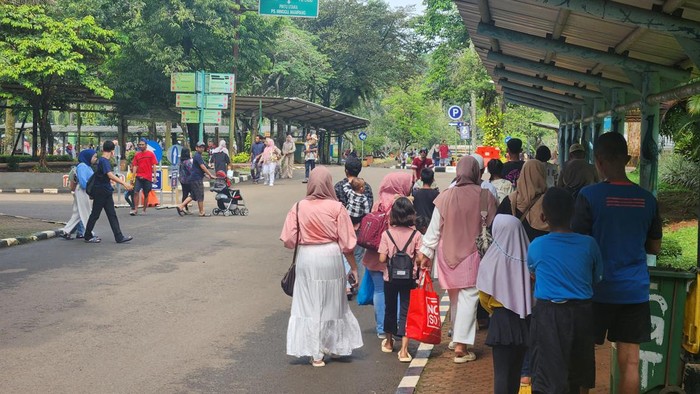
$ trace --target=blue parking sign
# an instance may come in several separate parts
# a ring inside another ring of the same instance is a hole
[[[461,107],[456,105],[454,105],[449,107],[448,111],[448,115],[452,120],[456,120],[461,119],[463,115],[463,111]]]

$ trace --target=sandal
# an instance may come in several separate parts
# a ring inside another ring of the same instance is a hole
[[[179,216],[183,217],[185,215],[185,211],[182,209],[178,207],[176,207],[177,212]]]
[[[88,239],[86,238],[84,242],[89,243],[100,243],[101,241],[100,237],[94,236],[92,238]]]
[[[455,354],[454,360],[453,358],[454,363],[459,364],[465,363],[476,360],[476,355],[472,352],[467,351],[465,354]]]
[[[203,214],[199,214],[199,217],[211,217],[211,214],[205,213]]]
[[[393,340],[391,340],[391,343],[392,349],[387,348],[386,345],[388,343],[388,339],[383,339],[381,343],[381,348],[382,352],[386,353],[390,353],[393,352]]]
[[[325,366],[325,362],[321,359],[322,360],[314,360],[312,357],[311,361],[311,365],[314,367],[323,367]]]
[[[135,216],[137,215],[137,211],[130,211],[129,215],[131,216]]]
[[[402,363],[410,363],[412,360],[413,359],[411,355],[407,351],[407,357],[401,357],[400,351],[398,354],[398,360]]]

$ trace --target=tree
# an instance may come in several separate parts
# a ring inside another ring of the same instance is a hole
[[[41,162],[45,163],[45,154],[53,148],[53,137],[48,119],[51,108],[63,107],[68,101],[89,93],[106,98],[112,97],[113,92],[105,83],[103,66],[110,55],[118,51],[117,37],[114,32],[100,27],[93,17],[56,19],[47,13],[47,9],[42,6],[0,4],[0,82],[12,88],[13,93],[4,92],[4,96],[14,96],[30,103],[38,115],[41,134]]]
[[[675,152],[689,158],[694,161],[700,161],[700,96],[694,96],[685,101],[679,101],[666,112],[660,126],[660,134],[669,136],[673,139]]]
[[[409,16],[405,9],[391,9],[387,3],[377,0],[329,0],[321,2],[319,17],[311,20],[300,22],[304,28],[319,37],[319,50],[326,55],[333,69],[333,74],[326,84],[319,86],[311,95],[311,101],[319,100],[321,104],[342,111],[347,110],[359,104],[360,100],[370,98],[383,90],[397,85],[402,81],[416,74],[419,64],[417,51],[422,47],[417,44],[418,38],[409,27]]]

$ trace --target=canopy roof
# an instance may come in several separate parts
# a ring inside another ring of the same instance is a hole
[[[661,79],[661,91],[667,91],[699,76],[700,56],[700,0],[622,0],[614,1],[592,0],[454,0],[479,55],[488,71],[507,101],[534,107],[558,114],[578,109],[599,99],[604,99],[609,107],[640,100],[644,72],[657,72]],[[611,90],[619,91],[614,97]]]

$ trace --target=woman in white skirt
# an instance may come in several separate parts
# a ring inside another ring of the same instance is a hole
[[[77,229],[78,231],[77,237],[82,238],[82,233],[92,210],[92,204],[90,199],[85,190],[89,179],[93,175],[93,170],[91,166],[93,159],[96,159],[96,151],[89,149],[82,150],[78,157],[79,163],[76,169],[75,174],[77,183],[74,192],[73,211],[71,217],[62,230],[62,237],[69,240],[71,239],[71,233]],[[79,224],[82,223],[82,231]]]
[[[330,173],[325,167],[318,167],[311,172],[307,186],[307,197],[291,208],[286,218],[280,238],[289,249],[295,248],[299,232],[299,243],[296,264],[296,277],[287,334],[287,354],[296,357],[311,357],[311,364],[315,367],[325,366],[324,355],[333,357],[347,356],[363,345],[359,324],[349,307],[345,292],[346,277],[342,256],[345,256],[351,267],[350,275],[357,279],[357,267],[353,252],[356,242],[354,229],[346,210],[336,198]]]
[[[276,146],[274,142],[271,138],[267,138],[265,142],[266,147],[264,149],[262,154],[263,168],[263,175],[265,178],[266,185],[273,186],[275,178],[277,164],[279,160],[281,155],[281,151]]]

